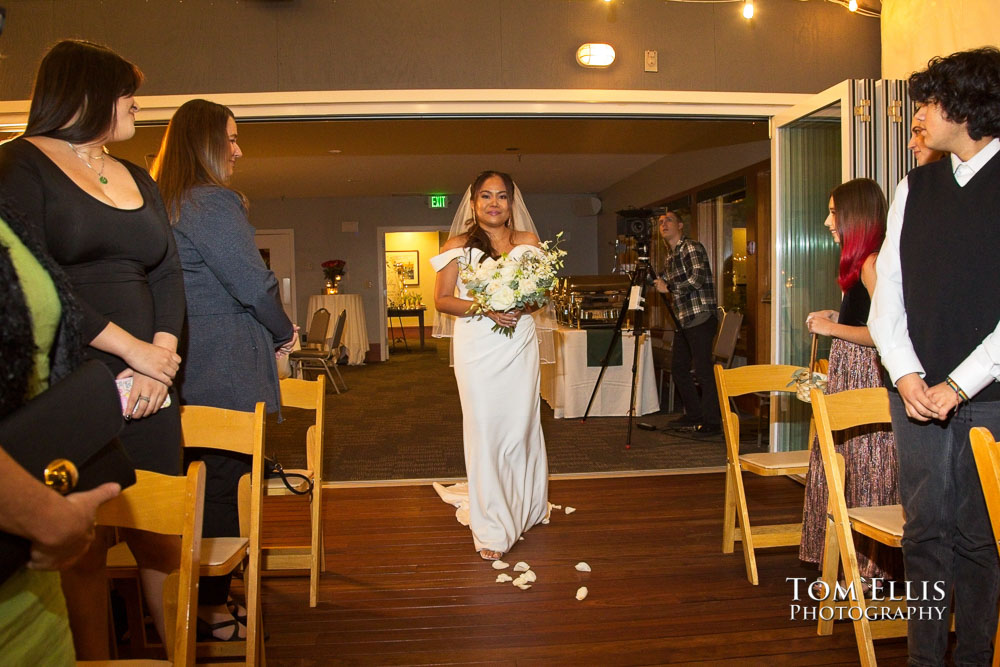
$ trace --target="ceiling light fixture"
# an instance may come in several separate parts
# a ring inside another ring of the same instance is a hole
[[[748,20],[752,18],[754,14],[754,6],[752,0],[744,0],[743,13],[744,18],[748,19]]]
[[[858,11],[858,4],[857,0],[850,0],[848,6],[849,11],[854,12]]]
[[[609,67],[615,61],[615,50],[611,45],[604,43],[585,43],[578,48],[576,54],[576,59],[579,64],[584,67],[597,68]]]

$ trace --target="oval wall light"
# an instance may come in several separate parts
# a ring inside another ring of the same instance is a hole
[[[613,63],[615,59],[615,53],[614,49],[611,45],[604,43],[587,43],[582,45],[577,49],[576,56],[576,60],[581,66],[595,68],[607,67]]]

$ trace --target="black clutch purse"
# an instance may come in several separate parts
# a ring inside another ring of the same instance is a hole
[[[124,424],[119,397],[114,378],[109,369],[100,361],[90,360],[85,362],[72,373],[0,421],[0,446],[32,475],[61,494],[92,489],[106,482],[118,482],[123,489],[135,483],[135,468],[117,438]],[[4,581],[30,559],[30,543],[22,537],[0,532],[0,582]]]

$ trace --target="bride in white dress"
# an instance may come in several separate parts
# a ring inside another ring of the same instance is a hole
[[[465,461],[468,479],[469,521],[476,549],[485,560],[497,560],[510,549],[523,532],[547,518],[547,457],[540,423],[539,354],[534,320],[523,311],[489,312],[482,317],[469,315],[471,301],[458,276],[460,263],[476,264],[488,255],[498,257],[504,253],[514,257],[538,247],[538,236],[509,174],[482,172],[459,207],[451,237],[431,262],[436,271],[435,306],[439,312],[453,316],[453,362],[462,406]],[[510,338],[490,330],[495,324],[516,329]]]

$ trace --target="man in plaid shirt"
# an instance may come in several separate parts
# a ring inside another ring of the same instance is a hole
[[[672,424],[705,435],[715,435],[721,432],[721,421],[712,365],[712,346],[717,327],[717,303],[713,278],[707,252],[702,244],[686,237],[683,232],[684,224],[675,212],[668,211],[658,218],[660,233],[669,248],[666,269],[654,283],[658,292],[669,293],[673,311],[680,326],[674,337],[671,373],[681,396],[685,414]],[[700,398],[697,384],[701,387]]]

